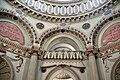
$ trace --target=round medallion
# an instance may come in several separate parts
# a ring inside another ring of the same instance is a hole
[[[90,24],[88,23],[84,23],[86,24],[83,24],[82,28],[85,29],[89,29],[90,28]]]
[[[44,28],[44,24],[42,23],[37,23],[36,26],[38,29],[43,29]]]

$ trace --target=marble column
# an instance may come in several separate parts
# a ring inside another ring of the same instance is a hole
[[[97,58],[97,59],[96,63],[97,61],[97,66],[100,79],[101,80],[105,80],[105,74],[103,68],[102,62],[103,64],[103,62],[101,58]]]
[[[29,67],[28,71],[27,80],[36,80],[35,77],[36,77],[36,73],[37,63],[37,54],[33,54],[31,57]]]
[[[43,61],[42,60],[38,60],[38,66],[39,66],[37,70],[37,74],[38,72],[37,76],[37,80],[42,80],[42,75],[41,66],[43,63]]]
[[[23,73],[22,80],[27,80],[28,69],[29,67],[30,59],[31,58],[27,57],[25,59],[25,64]]]
[[[88,80],[99,80],[98,72],[96,63],[95,56],[91,53],[89,56],[89,71],[90,79]]]

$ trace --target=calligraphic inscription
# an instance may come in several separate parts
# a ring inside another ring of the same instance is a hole
[[[105,45],[109,43],[110,42],[116,41],[116,40],[120,39],[120,23],[116,23],[112,25],[105,31],[104,35],[103,33],[102,41],[102,45]]]
[[[17,26],[9,22],[0,22],[0,34],[1,36],[9,38],[11,40],[16,41],[23,45],[24,43],[24,37],[20,30],[18,29],[20,28],[15,27]]]

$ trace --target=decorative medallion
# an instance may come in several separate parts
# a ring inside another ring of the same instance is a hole
[[[109,9],[105,11],[104,16],[106,16],[112,13],[114,11],[111,9]]]
[[[22,16],[23,14],[21,10],[19,9],[14,10],[16,11],[16,13]]]
[[[84,23],[86,24],[83,24],[82,28],[85,29],[89,29],[90,28],[90,24],[88,23]]]
[[[110,42],[116,41],[116,40],[120,39],[120,23],[116,23],[112,25],[104,32],[104,33],[102,37],[102,45],[106,45]]]
[[[1,21],[0,24],[0,35],[4,37],[6,37],[13,41],[16,41],[23,45],[25,43],[24,40],[25,42],[24,37],[22,33],[19,28],[15,27],[17,26],[9,22]],[[17,17],[14,17],[14,19],[17,19]]]
[[[63,22],[57,25],[60,27],[68,27],[70,26],[66,23]]]
[[[37,23],[36,26],[38,29],[43,29],[44,28],[44,24],[42,23]]]

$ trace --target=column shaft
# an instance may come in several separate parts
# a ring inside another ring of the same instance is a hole
[[[90,73],[89,71],[90,79],[91,80],[99,80],[98,72],[96,64],[95,57],[94,55],[90,55],[89,58],[89,67],[90,71],[89,69]]]
[[[22,80],[26,80],[27,78],[28,71],[30,60],[31,59],[27,57],[25,60],[26,61],[25,64],[23,73]]]
[[[37,62],[37,55],[32,55],[31,58],[29,67],[28,71],[27,80],[35,80],[36,74]]]

